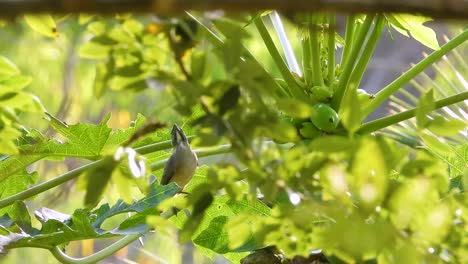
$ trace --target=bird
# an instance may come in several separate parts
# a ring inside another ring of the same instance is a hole
[[[165,166],[162,178],[160,184],[162,185],[166,185],[172,182],[176,182],[178,184],[182,191],[192,178],[198,165],[198,158],[195,152],[191,148],[186,136],[181,128],[175,123],[171,131],[171,135],[172,145],[174,149],[173,152]]]

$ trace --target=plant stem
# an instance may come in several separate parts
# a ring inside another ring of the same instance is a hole
[[[336,25],[335,16],[333,15],[329,15],[328,38],[328,59],[327,63],[328,77],[328,85],[332,85],[335,78],[335,29]]]
[[[285,55],[286,61],[291,72],[295,72],[298,76],[302,77],[302,73],[300,69],[296,58],[289,40],[287,36],[279,14],[275,11],[273,11],[273,12],[269,14],[270,19],[280,42],[280,44],[283,50]]]
[[[349,84],[354,87],[359,87],[359,85],[375,48],[379,40],[385,24],[385,19],[383,15],[378,15],[376,20],[375,25],[363,50],[362,54],[359,59],[354,69],[351,74],[349,81]]]
[[[363,134],[370,133],[389,126],[411,118],[415,117],[416,112],[417,108],[413,108],[404,112],[390,116],[371,121],[362,125],[357,132],[358,133]],[[468,92],[464,92],[459,94],[442,99],[435,102],[435,109],[443,108],[443,107],[457,103],[468,99]]]
[[[5,198],[0,200],[0,208],[8,206],[12,204],[18,200],[24,200],[53,188],[64,183],[77,177],[87,170],[95,169],[104,164],[104,160],[97,160],[99,161],[92,162],[65,173],[52,179],[42,183],[36,185],[28,189]]]
[[[62,263],[69,264],[87,264],[96,263],[101,260],[112,255],[119,250],[123,248],[131,243],[136,240],[144,234],[150,232],[150,227],[145,232],[134,234],[130,234],[125,236],[121,239],[110,245],[98,252],[86,257],[80,258],[74,258],[69,256],[60,250],[60,248],[56,246],[52,248],[48,248],[50,252],[54,255],[54,257]],[[168,219],[174,215],[174,210],[168,210],[161,213],[160,216],[161,218]]]
[[[309,88],[313,86],[313,72],[312,65],[311,44],[311,40],[309,36],[303,36],[302,42],[303,56],[303,63],[304,79]]]
[[[319,17],[315,16],[311,16],[309,23],[309,32],[310,44],[312,64],[312,68],[313,86],[323,86],[324,82],[323,81],[321,65],[320,57],[319,26]]]
[[[220,37],[207,26],[199,19],[189,12],[185,11],[188,16],[200,25],[200,29],[205,31],[205,36],[209,42],[217,47],[222,47],[224,43],[221,37]],[[249,59],[257,66],[262,70],[265,76],[270,76],[270,75],[254,56],[250,52],[243,44],[242,47],[243,57]],[[280,97],[290,96],[287,90],[283,89],[281,85],[271,77],[272,85],[271,89],[275,91],[274,94]]]
[[[358,36],[352,47],[351,52],[346,60],[337,86],[337,90],[335,92],[333,99],[333,105],[335,110],[339,110],[342,98],[345,93],[348,86],[349,79],[355,64],[358,56],[365,40],[375,15],[371,14],[368,14],[365,19],[364,24],[360,28]],[[357,89],[356,87],[353,88]]]
[[[69,264],[87,264],[96,263],[101,260],[105,258],[110,256],[116,252],[134,241],[139,238],[143,234],[131,234],[133,235],[128,235],[117,241],[109,246],[94,254],[86,257],[80,258],[74,258],[67,255],[58,248],[57,246],[50,250],[56,259],[62,263]]]
[[[346,25],[345,38],[345,42],[342,53],[341,62],[340,64],[343,65],[346,63],[347,59],[348,56],[352,47],[352,42],[354,33],[355,21],[355,15],[349,15],[347,19]]]
[[[433,63],[458,46],[463,43],[468,39],[468,29],[459,35],[448,42],[439,49],[435,51],[415,65],[410,69],[404,73],[398,78],[388,85],[375,95],[375,97],[366,107],[363,111],[363,116],[367,116],[388,98],[399,89],[403,87],[407,83],[417,75],[433,64]]]
[[[305,93],[303,92],[301,88],[296,82],[276,47],[268,31],[263,22],[261,17],[254,21],[255,25],[261,36],[269,52],[273,59],[275,64],[278,68],[285,82],[287,83],[290,95],[298,99],[303,99],[307,97]]]

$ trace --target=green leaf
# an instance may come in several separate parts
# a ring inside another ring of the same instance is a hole
[[[25,203],[22,201],[16,201],[11,207],[8,211],[8,214],[13,222],[24,231],[29,233],[33,231],[33,229],[31,225],[31,219],[27,208]]]
[[[410,15],[408,14],[396,14],[389,16],[393,19],[389,20],[392,22],[391,24],[395,30],[408,37],[407,31],[415,39],[425,46],[430,48],[436,50],[440,48],[434,30],[424,25],[425,22],[432,21],[432,19],[427,17]],[[396,23],[391,21],[395,21],[399,23]]]
[[[223,226],[223,229],[227,229],[229,241],[229,249],[236,249],[241,247],[252,238],[253,235],[251,225],[251,221],[252,215],[245,214],[241,214],[233,218],[230,218],[228,224],[225,226]]]
[[[325,137],[319,137],[312,141],[313,142],[308,143],[308,147],[313,151],[327,153],[342,152],[353,151],[357,148],[357,143],[351,139],[346,137],[338,136],[327,136]]]
[[[104,221],[110,217],[119,214],[131,212],[141,213],[149,209],[154,209],[159,203],[168,198],[173,196],[179,189],[176,183],[164,186],[153,186],[152,190],[148,196],[131,204],[126,204],[119,200],[112,208],[107,203],[92,212],[82,209],[78,209],[71,215],[61,213],[44,207],[36,210],[34,214],[42,226],[40,230],[33,228],[29,228],[28,215],[25,206],[18,206],[12,214],[12,219],[18,220],[3,228],[9,228],[10,234],[8,238],[4,237],[0,246],[21,247],[29,247],[40,244],[45,247],[50,246],[56,246],[78,240],[106,238],[111,237],[130,234],[142,234],[148,231],[148,227],[140,221],[137,226],[132,226],[132,228],[123,230],[119,228],[115,228],[111,230],[104,230],[101,226]],[[21,232],[15,234],[12,224],[25,226],[28,233]],[[157,210],[152,213],[158,214]]]
[[[309,118],[315,113],[314,109],[310,106],[308,104],[296,99],[288,98],[280,98],[282,99],[278,99],[276,104],[279,110],[292,117],[297,118]]]
[[[3,56],[0,56],[0,78],[10,77],[12,76],[19,75],[20,73],[20,71],[16,65],[7,58]]]
[[[339,114],[342,123],[344,127],[348,130],[351,135],[358,130],[361,124],[361,105],[357,102],[359,102],[356,89],[352,87],[347,88],[342,101],[340,108]]]
[[[32,78],[28,76],[18,75],[14,75],[14,76],[2,78],[0,80],[0,93],[3,94],[9,92],[16,92],[21,90],[32,82]],[[1,77],[1,72],[0,75]]]
[[[434,135],[422,132],[419,136],[420,136],[423,141],[424,145],[430,150],[436,153],[438,153],[444,155],[453,155],[453,149],[452,147],[447,140],[441,137],[434,136]]]
[[[442,116],[436,115],[438,116],[432,116],[432,120],[430,120],[428,125],[427,128],[428,129],[432,132],[438,135],[445,136],[451,136],[455,134],[460,132],[462,130],[467,127],[467,123],[461,120],[453,118],[447,119]]]
[[[80,25],[83,25],[89,22],[95,15],[85,14],[80,14],[78,20]]]
[[[145,123],[146,119],[143,115],[139,114],[138,114],[136,119],[132,121],[129,128],[125,129],[120,129],[111,133],[106,141],[104,147],[103,145],[102,153],[106,153],[111,154],[115,151],[116,147],[120,146],[127,142]],[[158,141],[157,139],[156,141],[152,141],[154,142]]]
[[[27,173],[24,169],[24,171],[16,173],[5,179],[0,180],[0,199],[4,199],[27,189],[31,185],[36,183],[38,177],[37,173]],[[8,212],[11,207],[0,208],[0,216]],[[4,162],[3,160],[0,164]]]
[[[233,249],[229,247],[229,238],[227,229],[228,219],[232,218],[241,214],[245,214],[255,216],[270,216],[270,209],[265,205],[256,199],[251,201],[245,198],[238,201],[229,198],[227,195],[215,197],[215,198],[211,206],[205,211],[205,217],[192,238],[195,244],[209,249],[222,254],[230,252],[237,252],[237,248]],[[249,247],[242,247],[242,251],[249,251],[257,248],[254,244],[249,244]]]
[[[84,202],[85,206],[90,207],[94,207],[100,200],[106,188],[113,171],[118,163],[113,160],[113,157],[107,157],[104,161],[102,165],[92,170],[87,171],[84,177],[80,178],[86,182],[86,193]]]
[[[25,15],[24,17],[26,22],[32,29],[41,34],[45,36],[53,38],[57,38],[59,35],[57,31],[57,29],[55,21],[50,15]]]
[[[90,23],[87,28],[90,32],[97,36],[99,36],[105,34],[107,31],[107,27],[105,22],[101,21],[96,21],[91,23]]]
[[[92,225],[99,228],[106,219],[112,216],[123,213],[134,212],[138,213],[119,224],[121,229],[126,229],[145,223],[146,216],[157,214],[159,214],[159,212],[156,208],[161,202],[175,195],[180,189],[175,182],[164,186],[153,184],[150,188],[150,192],[143,198],[138,201],[131,204],[126,204],[123,200],[119,200],[114,206],[110,207],[106,204],[94,211],[98,216]]]
[[[416,119],[418,128],[424,128],[429,124],[430,120],[428,116],[430,112],[432,112],[435,108],[433,89],[430,89],[422,95],[418,103],[416,110]]]
[[[386,191],[388,183],[388,178],[384,155],[376,141],[372,139],[363,139],[358,150],[353,159],[351,174],[347,179],[351,186],[351,190],[354,198],[357,198],[367,210],[373,210],[382,203],[386,195]]]
[[[68,141],[62,144],[52,143],[48,143],[44,146],[40,146],[39,152],[40,152],[56,155],[90,157],[95,157],[99,156],[109,137],[112,131],[111,129],[107,127],[107,123],[110,118],[110,114],[107,115],[99,125],[82,124],[68,125],[49,114],[47,114],[50,126],[54,128],[57,132],[66,137]]]
[[[205,211],[212,203],[214,199],[213,195],[207,192],[201,194],[195,202],[192,214],[189,219],[185,222],[180,235],[180,239],[184,242],[189,240],[196,230],[202,221],[205,215]]]
[[[80,57],[91,59],[104,59],[108,57],[112,48],[112,46],[107,45],[100,43],[92,41],[89,41],[80,47],[79,52]]]

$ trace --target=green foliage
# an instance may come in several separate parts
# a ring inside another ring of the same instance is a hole
[[[392,15],[388,16],[389,21],[391,26],[401,34],[409,37],[409,34],[416,40],[422,44],[434,50],[438,50],[439,46],[434,30],[424,25],[424,23],[433,20],[430,18],[405,14],[400,14],[398,15]]]
[[[179,189],[177,185],[173,184],[165,186],[153,186],[147,197],[144,198],[131,204],[127,204],[119,200],[116,204],[111,207],[105,203],[95,210],[91,211],[83,209],[78,209],[71,215],[61,213],[45,207],[38,209],[34,214],[41,225],[41,229],[35,229],[32,225],[27,208],[24,203],[18,202],[14,204],[12,208],[3,218],[4,224],[7,220],[10,225],[2,225],[3,231],[1,249],[5,250],[9,248],[28,247],[39,247],[49,249],[59,245],[65,245],[72,241],[88,239],[96,239],[116,236],[120,235],[137,234],[146,232],[148,228],[143,222],[134,222],[130,224],[126,224],[124,229],[117,228],[110,230],[104,230],[101,226],[106,219],[119,214],[130,212],[136,212],[133,216],[135,218],[147,215],[150,210],[169,197],[173,196]],[[26,232],[22,232],[16,233],[17,227]]]
[[[24,18],[26,22],[32,29],[41,34],[48,37],[55,38],[59,36],[55,20],[49,15],[26,15]]]
[[[264,248],[277,248],[276,254],[289,259],[301,256],[307,258],[311,250],[321,249],[325,260],[330,262],[433,263],[464,262],[467,258],[466,243],[468,202],[465,193],[468,175],[467,165],[466,120],[445,115],[439,110],[467,99],[468,94],[455,87],[453,91],[415,86],[422,95],[420,99],[406,92],[409,100],[399,100],[408,111],[361,124],[376,106],[389,97],[388,90],[373,96],[358,89],[385,23],[436,50],[427,58],[441,57],[468,39],[467,30],[439,49],[432,30],[423,25],[427,18],[404,15],[352,15],[347,20],[345,41],[336,33],[334,16],[321,14],[294,16],[291,24],[282,25],[282,19],[272,19],[274,31],[266,21],[273,11],[250,16],[223,16],[192,13],[176,18],[125,14],[110,19],[89,15],[68,17],[60,23],[73,25],[72,33],[61,32],[61,37],[82,30],[84,42],[73,43],[80,58],[73,58],[95,70],[87,84],[92,86],[94,96],[118,105],[118,110],[109,106],[115,117],[98,109],[95,117],[99,124],[81,122],[66,125],[66,101],[56,114],[47,113],[33,96],[24,90],[31,81],[8,59],[0,56],[0,153],[6,154],[0,158],[0,250],[29,247],[47,249],[63,263],[88,260],[71,260],[61,250],[73,241],[124,236],[123,240],[90,257],[95,263],[155,228],[158,236],[177,233],[181,242],[191,241],[201,253],[211,258],[219,254],[236,264],[251,252]],[[177,122],[184,130],[201,164],[181,194],[176,184],[159,185],[163,169],[171,153],[170,131],[163,122]],[[68,214],[46,207],[39,198],[30,205],[23,202],[75,178],[84,202],[71,206]],[[25,16],[27,25],[47,37],[57,37],[56,23],[51,16]],[[122,96],[136,109],[146,106],[152,109],[148,119],[141,114],[130,124],[119,123],[123,129],[113,129],[115,122],[130,113],[120,103]],[[48,130],[28,128],[19,114],[26,111],[44,112]],[[393,93],[430,64],[425,60],[398,78],[390,87]],[[415,117],[416,121],[406,130],[383,131],[372,127],[377,121],[387,127]],[[343,47],[341,64],[335,64],[335,48]],[[273,65],[265,63],[260,51],[266,48]],[[300,33],[288,39],[281,27]],[[302,52],[289,50],[287,41],[297,45]],[[297,57],[303,62],[301,69],[292,69]],[[33,220],[29,209],[38,206]],[[39,176],[43,183],[33,186]],[[82,160],[92,161],[83,166]]]
[[[30,77],[22,75],[21,72],[15,64],[8,59],[0,55],[0,144],[0,153],[5,154],[17,154],[18,150],[13,141],[21,135],[20,123],[17,115],[21,112],[40,112],[44,110],[38,98],[34,95],[22,90],[32,81]]]

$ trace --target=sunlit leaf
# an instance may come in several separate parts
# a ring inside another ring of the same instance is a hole
[[[21,74],[20,73],[20,71],[16,65],[8,59],[6,57],[0,56],[0,77],[5,78],[3,77],[8,77]]]
[[[284,98],[277,101],[277,106],[279,110],[292,117],[299,118],[310,118],[315,112],[313,108],[307,104],[299,100],[295,99]]]
[[[416,110],[416,116],[417,124],[418,128],[422,128],[426,127],[430,120],[428,116],[429,113],[434,110],[435,106],[433,92],[432,88],[422,95],[418,103],[418,106]]]
[[[451,136],[459,132],[468,126],[464,121],[458,119],[450,118],[452,119],[447,119],[441,116],[433,116],[431,121],[429,121],[427,128],[434,133],[443,136]]]
[[[432,20],[433,19],[421,16],[417,16],[405,14],[395,14],[390,17],[392,18],[390,21],[395,30],[406,36],[408,36],[406,32],[410,32],[411,36],[422,44],[434,50],[439,49],[439,45],[434,30],[424,25],[424,23]],[[393,21],[397,21],[399,23],[393,23]]]
[[[361,123],[361,105],[357,103],[358,101],[357,91],[353,87],[349,87],[344,95],[340,108],[339,116],[343,125],[351,134],[355,132],[360,127]]]
[[[57,27],[54,19],[49,15],[25,15],[25,18],[24,16],[26,22],[32,29],[41,34],[48,37],[55,38],[59,36],[57,29]]]

